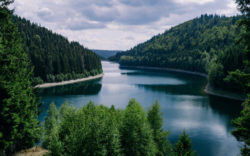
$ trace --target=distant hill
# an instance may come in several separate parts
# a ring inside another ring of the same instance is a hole
[[[42,27],[27,20],[13,15],[13,22],[18,25],[18,29],[21,34],[31,61],[31,63],[34,67],[34,76],[38,82],[36,83],[42,83],[42,81],[49,82],[66,80],[79,78],[86,77],[90,75],[95,75],[101,73],[102,71],[101,61],[99,56],[90,50],[84,47],[77,42],[69,42],[67,38],[66,38],[61,35],[54,33],[46,28]]]
[[[103,59],[107,59],[112,56],[117,55],[115,54],[120,53],[124,51],[116,50],[98,50],[92,49],[92,51],[93,51]]]
[[[189,21],[185,22],[170,29],[159,35],[153,37],[149,40],[136,46],[129,50],[122,53],[118,53],[114,56],[110,57],[109,60],[118,62],[122,65],[129,66],[141,66],[160,67],[164,67],[180,69],[204,73],[208,74],[210,82],[215,86],[219,87],[229,85],[223,80],[228,76],[228,72],[244,68],[243,62],[244,58],[243,48],[241,43],[235,44],[237,39],[239,39],[240,30],[237,29],[237,22],[242,17],[240,16],[229,17],[213,15],[201,15],[201,16]],[[235,84],[228,87],[237,88],[239,87]]]

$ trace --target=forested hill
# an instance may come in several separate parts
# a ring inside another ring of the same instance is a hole
[[[242,46],[240,44],[236,44],[236,41],[239,37],[240,31],[237,26],[237,22],[242,16],[229,17],[213,15],[202,15],[199,17],[174,27],[166,31],[162,34],[155,36],[144,43],[140,44],[129,50],[123,53],[119,53],[109,59],[113,61],[119,61],[120,65],[133,66],[145,66],[164,67],[181,69],[205,73],[209,74],[210,79],[213,85],[218,86],[225,86],[225,82],[224,80],[228,75],[228,71],[233,71],[244,68],[243,64],[244,54]],[[236,85],[231,87],[235,89]]]
[[[36,24],[34,24],[27,20],[13,15],[13,22],[18,25],[18,29],[20,33],[21,32],[23,40],[25,43],[28,54],[32,64],[34,67],[34,74],[36,83],[49,82],[60,81],[79,78],[86,77],[90,75],[94,75],[98,74],[102,72],[102,68],[101,63],[99,56],[90,50],[82,46],[76,42],[69,42],[66,38],[51,31],[43,27],[41,27]]]
[[[99,55],[101,58],[105,60],[112,56],[117,55],[115,54],[119,53],[124,51],[116,50],[97,50],[93,49],[92,51]]]

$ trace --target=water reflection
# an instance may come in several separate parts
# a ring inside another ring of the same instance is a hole
[[[173,85],[172,84],[166,85],[159,84],[154,85],[146,84],[138,84],[137,86],[140,88],[144,88],[144,89],[153,91],[157,92],[161,92],[173,95],[202,95],[202,88],[198,85],[196,85],[188,83],[189,84],[185,84]]]
[[[239,116],[239,112],[240,112],[242,108],[241,105],[242,101],[239,101],[231,99],[227,99],[216,96],[209,96],[209,100],[210,106],[213,110],[215,112],[218,114],[222,114],[227,116],[231,119],[235,118]]]
[[[100,91],[102,87],[102,84],[100,83],[100,79],[96,80],[94,80],[90,81],[77,83],[65,85],[63,86],[59,86],[47,88],[43,88],[38,90],[38,95],[47,96],[54,96],[71,95],[97,95]]]
[[[100,80],[85,82],[71,85],[41,89],[39,95],[41,95],[43,104],[41,108],[42,113],[39,117],[39,121],[43,121],[50,103],[53,102],[59,107],[66,101],[72,104],[76,107],[81,107],[91,100],[97,104],[102,104],[109,107],[114,104],[118,108],[125,108],[130,98],[134,98],[147,110],[157,98],[161,105],[164,121],[163,129],[170,130],[169,140],[173,143],[175,143],[180,133],[185,129],[192,139],[193,145],[198,155],[205,156],[222,156],[220,155],[234,156],[240,153],[240,149],[236,140],[231,134],[231,130],[234,128],[231,122],[232,119],[238,116],[241,109],[241,103],[242,102],[208,95],[203,92],[204,85],[206,84],[206,79],[202,77],[180,73],[161,71],[143,70],[119,69],[119,64],[107,62],[102,62],[104,73],[104,77]]]

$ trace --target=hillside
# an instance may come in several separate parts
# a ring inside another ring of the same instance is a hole
[[[125,66],[140,66],[161,67],[174,68],[198,72],[209,74],[209,81],[216,87],[224,87],[228,84],[232,84],[234,82],[225,82],[224,79],[226,78],[229,71],[233,71],[244,68],[243,61],[245,56],[240,44],[235,44],[241,32],[237,28],[237,22],[242,16],[229,17],[213,15],[201,15],[201,17],[191,20],[170,29],[159,35],[153,37],[149,40],[136,46],[133,48],[123,53],[119,53],[109,59],[113,61],[119,61],[120,65]],[[234,84],[234,85],[227,87],[231,89],[241,90],[241,88]]]
[[[115,50],[99,50],[93,49],[92,51],[96,53],[98,55],[103,59],[105,59],[103,60],[107,59],[112,56],[117,55],[115,54],[119,53],[123,51]]]
[[[26,50],[28,53],[31,63],[34,67],[34,75],[36,83],[48,82],[61,81],[65,80],[81,78],[86,77],[90,75],[96,75],[102,73],[102,69],[101,62],[99,56],[90,50],[84,47],[77,42],[69,42],[66,38],[51,31],[46,28],[38,26],[37,24],[34,24],[27,20],[13,15],[13,22],[18,25],[18,31],[21,32],[23,40],[26,46]]]

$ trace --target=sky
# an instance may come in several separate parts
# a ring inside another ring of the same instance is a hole
[[[162,33],[172,27],[194,18],[198,17],[202,14],[214,14],[230,16],[238,14],[237,7],[234,0],[15,0],[11,7],[16,9],[14,13],[31,21],[47,28],[66,37],[71,41],[77,41],[85,47],[92,49],[113,50],[127,50],[140,43],[145,41],[158,34]]]

